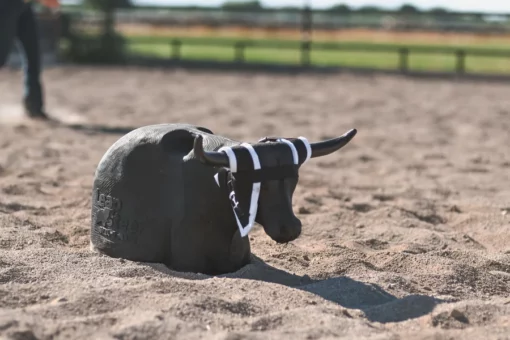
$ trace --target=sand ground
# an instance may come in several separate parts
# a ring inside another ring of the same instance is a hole
[[[66,123],[79,123],[90,128],[56,126],[24,120],[19,105],[22,73],[6,69],[0,72],[0,337],[11,339],[199,339],[510,339],[510,85],[407,79],[395,76],[301,75],[228,74],[131,68],[127,69],[65,67],[46,70],[44,77],[48,111]],[[164,122],[186,122],[208,127],[218,134],[253,142],[266,135],[305,136],[314,141],[339,135],[353,127],[360,131],[353,141],[338,153],[308,162],[303,168],[293,205],[304,226],[299,239],[286,245],[275,244],[258,225],[250,235],[254,262],[236,273],[218,277],[173,272],[161,265],[137,263],[101,256],[89,250],[91,191],[94,171],[105,150],[129,128]]]

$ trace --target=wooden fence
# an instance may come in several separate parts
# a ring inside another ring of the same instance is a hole
[[[314,30],[336,30],[350,28],[356,28],[410,30],[445,32],[484,32],[501,33],[510,32],[510,13],[456,13],[452,12],[445,14],[419,13],[414,14],[391,11],[381,11],[377,13],[363,13],[354,11],[349,13],[336,13],[323,10],[315,10],[309,14]],[[122,24],[139,24],[153,26],[179,27],[206,26],[212,28],[218,27],[273,28],[301,29],[305,7],[300,10],[267,10],[259,11],[247,10],[241,11],[218,8],[200,9],[186,9],[178,7],[168,8],[142,8],[138,7],[127,9],[117,9],[115,14],[117,23]],[[98,22],[102,19],[102,14],[89,9],[69,7],[65,6],[64,11],[71,14],[77,14],[80,21],[89,23]]]
[[[368,53],[375,52],[395,53],[398,57],[398,63],[395,69],[405,73],[409,71],[409,59],[411,54],[448,55],[455,57],[455,72],[458,74],[466,74],[466,57],[471,56],[475,57],[504,58],[510,62],[510,50],[496,50],[465,48],[420,46],[406,47],[363,44],[337,44],[314,42],[284,42],[276,44],[262,41],[248,41],[244,40],[234,41],[197,41],[177,39],[173,39],[165,42],[161,41],[157,42],[169,44],[170,50],[169,58],[172,60],[182,60],[181,50],[184,44],[193,46],[210,47],[221,47],[232,48],[233,61],[239,63],[246,63],[245,52],[247,48],[261,48],[289,50],[294,50],[298,49],[300,53],[300,64],[304,67],[308,67],[312,65],[312,60],[311,55],[312,51],[349,52],[364,52]],[[142,41],[133,41],[137,44],[144,43],[154,44],[154,41]],[[338,66],[343,66],[339,62]]]

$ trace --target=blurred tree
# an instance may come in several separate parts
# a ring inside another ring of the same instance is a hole
[[[454,13],[451,12],[446,9],[440,7],[436,7],[428,11],[428,14],[432,16],[433,20],[438,21],[444,21],[453,19],[455,17]]]
[[[369,14],[374,14],[379,13],[382,11],[379,7],[375,6],[364,6],[360,8],[359,8],[358,12],[360,13]]]
[[[432,8],[429,12],[429,13],[439,17],[444,16],[448,16],[449,14],[448,10],[444,9],[445,8],[435,7],[437,8]]]
[[[242,11],[247,10],[245,11],[256,10],[260,10],[264,9],[264,8],[260,1],[256,0],[236,1],[229,0],[225,2],[224,2],[222,6],[221,5],[222,9],[229,10],[238,10]]]
[[[131,0],[84,0],[84,4],[93,8],[99,9],[103,9],[108,7],[121,8],[128,8],[133,7]]]
[[[328,11],[341,14],[346,14],[351,12],[351,8],[348,5],[344,4],[336,4],[338,5],[334,5],[329,8]]]
[[[416,7],[410,4],[404,4],[399,8],[398,12],[404,14],[415,14],[420,13],[420,10]]]
[[[287,12],[300,12],[304,9],[302,7],[292,6],[282,6],[284,7],[280,7],[279,10]]]

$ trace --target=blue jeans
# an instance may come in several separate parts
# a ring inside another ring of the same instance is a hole
[[[26,3],[22,0],[0,0],[0,67],[4,66],[15,42],[17,43],[23,53],[24,87],[24,103],[26,108],[31,111],[42,111],[43,107],[43,97],[42,88],[40,80],[41,69],[40,50],[38,38],[37,26],[34,12],[30,3]]]

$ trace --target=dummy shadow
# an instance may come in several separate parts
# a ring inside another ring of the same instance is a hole
[[[74,124],[62,124],[63,126],[83,133],[92,135],[93,134],[103,133],[104,134],[113,134],[124,135],[136,129],[138,127],[112,127],[100,125],[96,125]]]
[[[128,126],[124,127],[116,126],[96,125],[92,124],[70,123],[66,123],[55,119],[51,119],[47,122],[50,126],[55,127],[66,128],[92,135],[101,133],[104,134],[114,134],[123,135],[128,133],[138,128],[139,127],[130,127]]]
[[[252,255],[251,263],[234,273],[212,276],[202,274],[182,273],[174,271],[161,264],[147,263],[143,264],[167,275],[193,280],[205,280],[213,277],[239,279],[246,279],[278,284],[312,293],[346,308],[362,310],[369,321],[382,323],[399,322],[420,317],[429,313],[439,304],[447,301],[424,295],[409,295],[403,298],[399,298],[389,293],[379,286],[375,284],[360,282],[345,276],[336,277],[323,280],[314,280],[306,275],[302,276],[289,273],[284,270],[278,269],[269,265],[256,256]]]

